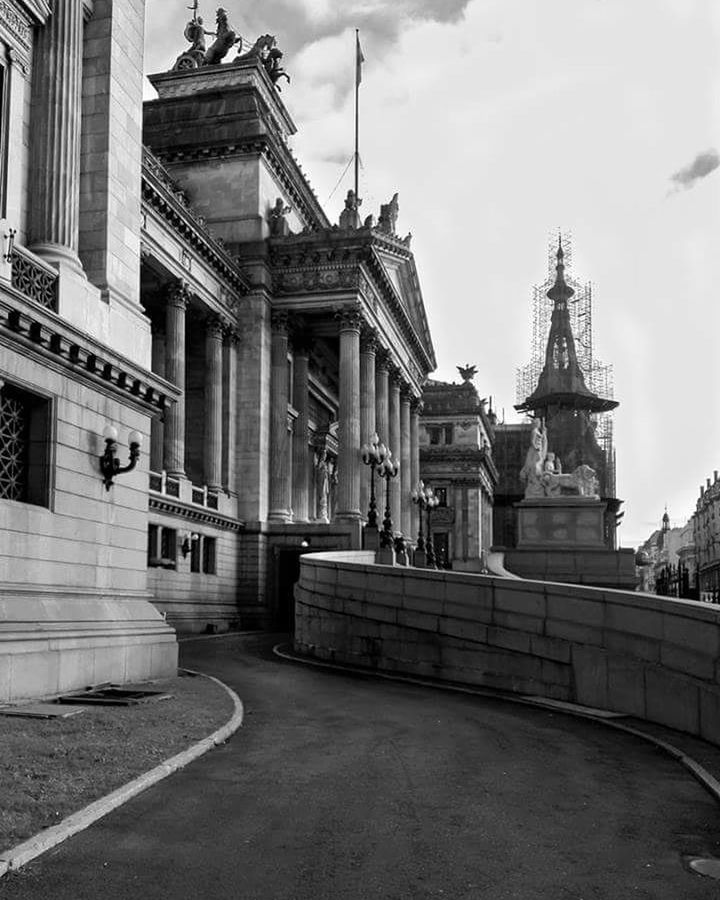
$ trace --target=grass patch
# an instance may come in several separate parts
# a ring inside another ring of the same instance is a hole
[[[10,848],[114,790],[213,732],[227,721],[233,713],[233,702],[222,688],[206,678],[180,676],[152,683],[151,688],[172,693],[171,699],[128,707],[87,706],[81,714],[65,719],[46,720],[0,716],[0,851]]]

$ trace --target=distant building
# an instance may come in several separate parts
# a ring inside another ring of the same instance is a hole
[[[720,597],[720,478],[716,469],[713,479],[708,478],[705,486],[700,486],[700,493],[692,520],[694,528],[694,543],[697,562],[698,584],[700,595],[703,599],[713,599],[716,603]]]
[[[636,566],[638,574],[638,591],[691,598],[697,590],[697,563],[694,530],[695,525],[693,516],[684,526],[671,527],[667,508],[662,517],[661,527],[655,530],[639,548],[636,554]]]
[[[423,410],[420,426],[420,474],[423,481],[432,486],[441,503],[431,512],[431,530],[439,564],[449,564],[453,569],[476,571],[482,566],[482,554],[492,546],[492,516],[493,496],[498,477],[492,454],[494,415],[487,411],[469,376],[460,384],[428,380],[423,391]]]

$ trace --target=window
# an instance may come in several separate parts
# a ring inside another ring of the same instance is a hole
[[[203,572],[207,574],[216,574],[216,538],[204,536],[203,539]]]
[[[150,524],[148,530],[148,567],[176,568],[177,548],[177,530],[162,526]]]
[[[452,425],[445,425],[444,428],[444,444],[453,444],[454,430]]]
[[[440,444],[440,441],[442,429],[438,427],[429,427],[428,430],[430,444],[435,445]]]
[[[438,487],[440,488],[436,488],[434,492],[439,501],[438,506],[441,507],[447,507],[447,488],[443,487]]]
[[[199,535],[194,534],[191,539],[190,562],[190,571],[194,573],[199,573],[201,570],[200,566],[201,556],[201,539]]]
[[[0,499],[13,500],[43,506],[49,506],[50,484],[50,446],[51,406],[50,401],[0,380]]]

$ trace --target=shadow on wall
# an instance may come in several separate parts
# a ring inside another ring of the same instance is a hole
[[[302,557],[300,576],[295,592],[295,650],[320,659],[552,698],[628,714],[694,734],[720,746],[720,609],[700,603],[615,590],[469,574],[375,565],[373,552],[315,553]]]

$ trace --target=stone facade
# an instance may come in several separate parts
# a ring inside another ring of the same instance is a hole
[[[485,411],[485,405],[470,380],[459,385],[429,380],[423,391],[420,437],[420,478],[432,487],[441,504],[430,512],[431,528],[438,564],[458,570],[479,571],[484,565],[484,554],[492,546],[492,523],[493,495],[498,475],[492,456],[495,416]]]
[[[136,679],[170,673],[178,658],[175,633],[287,622],[299,554],[307,548],[358,548],[367,496],[359,446],[376,430],[389,442],[388,395],[403,397],[393,450],[409,472],[417,471],[417,418],[406,421],[403,404],[419,400],[422,383],[435,362],[409,241],[383,228],[340,229],[329,222],[286,142],[296,127],[259,59],[153,77],[160,98],[141,107],[144,2],[66,0],[62,5],[7,0],[0,12],[0,87],[4,112],[0,204],[0,532],[0,699],[46,695],[96,682]],[[106,489],[100,469],[107,425],[118,431],[117,458],[125,466],[133,431],[142,438],[139,462]],[[410,522],[411,497],[399,492],[399,522]],[[360,397],[378,396],[361,414]]]

